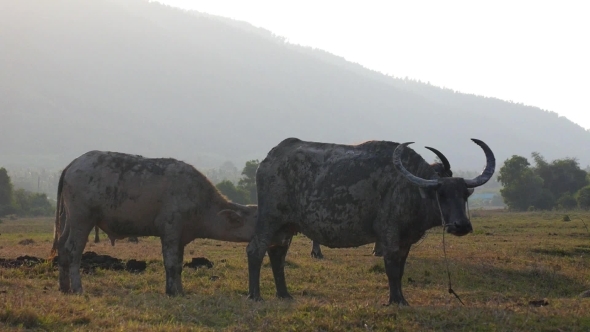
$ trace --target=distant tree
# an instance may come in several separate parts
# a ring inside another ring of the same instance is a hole
[[[579,167],[578,161],[574,158],[557,159],[550,163],[546,162],[544,158],[537,152],[533,152],[532,156],[536,163],[536,167],[534,169],[535,173],[543,179],[543,188],[550,191],[555,197],[560,197],[568,193],[574,193],[588,184],[587,173]]]
[[[236,187],[232,181],[228,180],[224,180],[216,185],[217,189],[230,200],[233,202],[241,204],[247,204],[251,203],[250,200],[249,193],[241,187]]]
[[[27,211],[29,210],[31,206],[29,200],[29,196],[25,190],[23,189],[18,189],[14,191],[14,199],[15,209],[20,212]]]
[[[505,203],[510,209],[519,210],[525,210],[534,205],[542,189],[543,181],[539,176],[534,173],[527,159],[521,156],[514,155],[506,161],[500,169],[498,179],[504,186],[500,191]]]
[[[533,152],[532,157],[536,164],[533,168],[525,158],[520,156],[513,156],[505,162],[499,173],[498,179],[505,186],[501,190],[502,196],[509,207],[518,210],[523,210],[532,207],[536,209],[547,210],[557,207],[565,209],[575,208],[577,204],[576,198],[572,194],[589,183],[587,173],[579,167],[577,160],[573,158],[558,159],[548,163],[539,152]]]
[[[580,189],[577,194],[577,201],[578,205],[581,209],[588,210],[590,209],[590,184],[589,186],[585,186],[585,187]]]
[[[0,170],[0,216],[12,213],[13,211],[13,186],[10,177],[9,177],[6,169],[2,167]]]
[[[51,216],[55,212],[54,208],[49,201],[46,194],[40,193],[33,193],[29,191],[23,189],[19,189],[14,191],[14,201],[15,213],[22,216]]]
[[[238,187],[241,187],[249,193],[250,202],[256,205],[257,201],[256,180],[256,172],[259,165],[259,160],[251,160],[246,162],[244,169],[242,171],[242,177],[238,183]]]
[[[34,216],[50,216],[54,214],[55,210],[51,203],[49,202],[48,197],[45,193],[31,193],[30,199],[30,203],[31,207],[30,214]]]
[[[536,196],[534,200],[533,205],[535,209],[542,210],[550,210],[554,208],[556,204],[556,196],[550,191],[546,189],[541,189],[539,193]]]
[[[576,200],[573,195],[572,196],[569,192],[565,192],[557,201],[557,204],[558,208],[567,210],[574,209],[576,208],[578,204]]]

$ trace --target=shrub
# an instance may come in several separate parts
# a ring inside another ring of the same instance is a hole
[[[567,192],[561,196],[557,201],[558,206],[560,209],[564,209],[568,210],[576,208],[578,204],[575,198],[568,192]]]
[[[590,185],[580,189],[577,194],[577,202],[578,206],[582,209],[589,210],[590,208]]]

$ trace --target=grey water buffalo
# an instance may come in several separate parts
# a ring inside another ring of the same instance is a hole
[[[81,257],[92,228],[97,226],[105,232],[111,241],[133,236],[158,236],[161,240],[166,277],[166,294],[175,295],[183,292],[181,280],[184,246],[196,238],[206,238],[237,242],[247,242],[253,237],[257,210],[256,206],[245,206],[227,201],[209,180],[189,164],[172,159],[151,159],[133,155],[111,152],[91,151],[72,161],[62,172],[58,186],[58,198],[52,255],[58,254],[59,274],[59,287],[62,292],[81,293],[80,266]]]
[[[430,147],[424,147],[430,150],[438,156],[440,162],[431,163],[430,165],[439,177],[451,177],[453,176],[448,159],[439,151],[437,149]],[[323,259],[324,257],[319,243],[315,241],[312,241],[312,245],[311,256],[313,258]],[[372,252],[373,256],[382,257],[383,251],[378,239],[373,248]]]
[[[262,261],[267,250],[275,282],[277,298],[292,298],[287,289],[284,269],[286,256],[293,233],[299,232],[323,245],[335,248],[354,247],[378,241],[382,244],[385,268],[389,283],[389,303],[408,304],[402,293],[402,278],[405,264],[411,245],[417,242],[428,229],[444,224],[446,231],[457,236],[466,235],[472,231],[472,225],[466,214],[466,201],[473,188],[483,185],[491,178],[495,169],[495,159],[492,151],[483,141],[473,139],[484,151],[487,161],[484,172],[473,179],[450,177],[440,177],[422,157],[406,146],[411,143],[400,144],[384,141],[372,141],[357,145],[343,145],[301,141],[295,138],[288,138],[273,148],[259,166],[256,176],[258,195],[258,219],[254,236],[247,247],[249,278],[249,299],[260,300],[260,273]]]

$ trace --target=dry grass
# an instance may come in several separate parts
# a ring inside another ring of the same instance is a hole
[[[581,298],[578,294],[590,289],[590,236],[579,216],[590,226],[590,214],[570,214],[572,221],[564,222],[561,213],[511,213],[500,211],[472,211],[475,233],[461,238],[446,236],[447,251],[454,290],[459,294],[465,307],[447,292],[448,283],[443,255],[441,229],[435,229],[411,251],[404,279],[404,292],[412,307],[382,306],[389,294],[382,259],[371,256],[371,245],[348,249],[323,249],[326,259],[320,261],[309,258],[310,241],[302,236],[295,237],[287,258],[287,280],[294,302],[274,299],[274,283],[267,259],[262,270],[261,290],[266,302],[256,303],[247,300],[247,262],[244,245],[210,240],[197,240],[188,245],[185,252],[185,262],[202,255],[216,264],[210,269],[183,269],[183,283],[186,293],[184,297],[170,298],[164,295],[164,275],[159,238],[142,238],[138,245],[119,240],[113,248],[107,240],[97,244],[89,242],[86,249],[124,259],[148,260],[147,270],[140,274],[101,270],[91,275],[83,275],[84,296],[64,295],[57,290],[57,271],[46,265],[15,269],[0,268],[0,330],[17,331],[26,329],[39,330],[205,331],[214,330],[237,331],[558,331],[590,331],[590,298]],[[15,258],[21,255],[47,257],[51,247],[53,222],[49,219],[24,219],[0,223],[0,258]],[[539,307],[528,305],[530,301],[545,299],[549,305]]]

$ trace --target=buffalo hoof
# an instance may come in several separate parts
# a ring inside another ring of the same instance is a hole
[[[311,253],[311,257],[314,258],[319,259],[323,259],[324,257],[322,253],[320,252],[321,253],[316,253],[312,251]]]
[[[293,300],[293,298],[290,294],[286,293],[284,294],[277,294],[276,297],[282,300]]]
[[[166,295],[170,297],[183,296],[184,294],[185,293],[181,290],[175,289],[167,289],[166,291]]]
[[[408,302],[404,300],[403,302],[397,303],[392,301],[392,302],[387,303],[383,303],[382,306],[388,306],[397,304],[398,306],[402,307],[404,306],[409,307],[409,306]]]
[[[373,256],[378,257],[383,257],[383,253],[380,251],[373,251]]]
[[[247,298],[250,300],[257,302],[259,302],[263,301],[263,298],[259,295],[251,295],[249,294]]]

